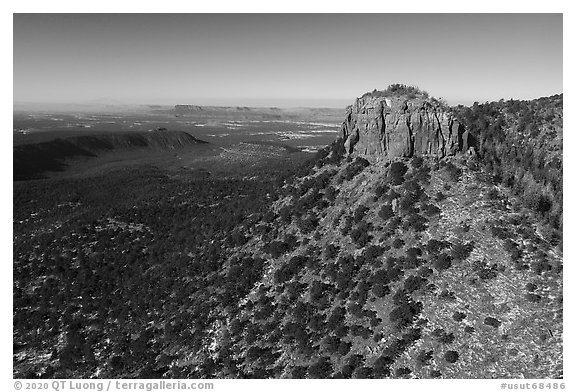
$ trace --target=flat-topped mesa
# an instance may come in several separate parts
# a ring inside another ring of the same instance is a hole
[[[348,107],[346,117],[342,125],[340,137],[345,141],[344,146],[348,154],[359,155],[378,160],[427,155],[442,157],[469,152],[469,138],[468,131],[454,117],[447,106],[434,98],[428,98],[428,94],[418,91],[419,93],[401,94],[376,91],[365,94],[356,100],[354,104]]]

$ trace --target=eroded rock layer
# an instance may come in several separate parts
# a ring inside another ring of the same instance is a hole
[[[348,107],[345,119],[342,125],[340,137],[344,139],[346,151],[350,154],[375,157],[377,159],[390,159],[398,157],[410,157],[414,155],[435,155],[439,157],[454,155],[460,152],[467,152],[469,148],[468,133],[460,123],[455,119],[446,106],[437,101],[420,98],[408,99],[404,97],[389,97],[368,94],[356,99],[354,104]]]

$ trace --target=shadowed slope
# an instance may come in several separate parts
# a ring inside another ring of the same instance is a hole
[[[13,150],[14,156],[14,180],[23,180],[43,178],[43,173],[47,171],[63,171],[67,166],[64,160],[75,157],[96,157],[105,152],[140,149],[159,151],[172,150],[207,143],[194,137],[183,131],[155,131],[151,132],[136,132],[116,134],[108,134],[79,136],[39,143],[15,146]]]

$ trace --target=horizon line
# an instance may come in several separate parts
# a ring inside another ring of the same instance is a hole
[[[212,107],[247,107],[268,108],[272,107],[285,108],[325,108],[338,109],[345,108],[351,104],[359,97],[354,97],[353,99],[339,98],[240,98],[236,100],[230,100],[230,98],[199,98],[177,99],[161,99],[160,102],[137,102],[126,100],[97,98],[78,102],[54,101],[33,101],[23,100],[13,101],[13,110],[17,106],[49,106],[92,107],[100,107],[104,106],[111,107],[135,107],[150,106],[173,107],[177,105],[188,105]],[[480,104],[488,102],[496,102],[502,100],[510,100],[527,101],[557,95],[563,94],[563,91],[554,94],[546,95],[541,95],[537,97],[527,98],[502,97],[497,99],[486,100],[467,98],[448,99],[443,97],[437,97],[446,100],[450,106],[465,105],[463,106],[473,105],[476,101]],[[303,104],[296,104],[299,100]],[[271,103],[264,103],[269,100]],[[165,101],[171,101],[169,104]]]

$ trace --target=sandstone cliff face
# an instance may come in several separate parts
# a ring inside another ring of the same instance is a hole
[[[393,96],[389,97],[367,94],[360,98],[356,98],[355,104],[348,107],[346,117],[342,125],[340,137],[345,140],[345,150],[350,154],[365,156],[379,160],[400,157],[410,157],[414,155],[434,155],[440,157],[454,155],[460,152],[467,152],[469,148],[468,133],[443,105],[436,101],[419,98],[408,99],[401,96]]]

